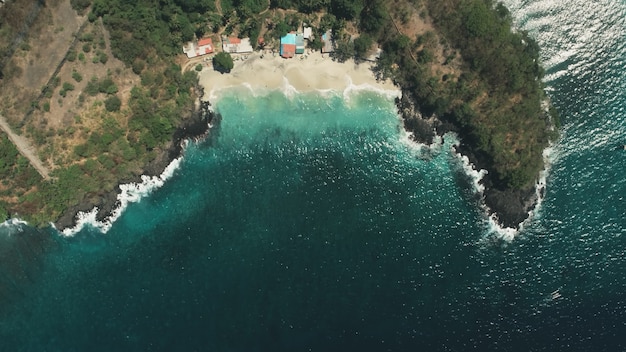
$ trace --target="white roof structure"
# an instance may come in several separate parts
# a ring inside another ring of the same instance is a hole
[[[250,38],[241,38],[243,39],[235,38],[226,38],[222,40],[223,44],[222,44],[224,52],[233,53],[248,53],[253,51],[253,48],[250,42]]]
[[[304,39],[311,39],[312,37],[312,27],[303,27],[303,35]]]
[[[186,43],[183,47],[183,51],[187,56],[188,58],[192,58],[212,53],[214,50],[211,39],[209,38],[204,38],[196,42],[190,42]]]

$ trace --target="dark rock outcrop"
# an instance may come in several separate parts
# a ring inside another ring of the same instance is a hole
[[[418,143],[432,144],[436,135],[442,136],[448,132],[456,132],[461,140],[461,144],[457,148],[457,152],[468,157],[472,165],[478,169],[492,170],[491,161],[485,156],[474,152],[467,144],[463,143],[464,138],[463,132],[455,127],[451,122],[438,118],[434,115],[427,118],[422,115],[419,108],[419,103],[414,99],[410,91],[403,91],[402,98],[395,100],[398,110],[403,119],[405,129],[413,134],[413,139]],[[499,224],[505,227],[518,228],[521,223],[528,218],[529,214],[538,202],[535,186],[524,189],[507,189],[494,184],[489,173],[482,178],[481,183],[485,188],[482,197],[489,215],[496,214]]]

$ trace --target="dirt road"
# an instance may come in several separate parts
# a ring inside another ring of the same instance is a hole
[[[44,165],[37,155],[34,147],[30,143],[27,139],[13,132],[4,117],[0,115],[0,128],[7,134],[9,138],[14,144],[22,155],[28,159],[30,163],[45,180],[50,180],[49,171]]]

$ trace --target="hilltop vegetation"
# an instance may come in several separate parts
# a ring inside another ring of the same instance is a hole
[[[25,98],[33,103],[23,108],[12,108],[14,130],[20,131],[32,141],[40,158],[52,168],[52,181],[44,181],[14,149],[3,149],[0,160],[3,184],[0,188],[0,217],[5,218],[7,213],[16,214],[34,224],[46,224],[78,205],[98,204],[110,194],[121,180],[131,180],[145,171],[145,166],[167,154],[176,128],[192,113],[197,76],[195,71],[183,72],[174,60],[180,49],[181,34],[165,26],[169,21],[157,2],[98,2],[71,0],[78,12],[90,10],[87,22],[76,35],[76,43],[69,47],[65,59],[41,91]],[[23,44],[9,64],[13,65],[23,56],[41,54]],[[19,85],[22,78],[16,75],[1,82],[5,85]],[[153,23],[140,16],[158,16],[159,20]],[[48,21],[53,24],[54,19],[38,18],[38,22]],[[2,145],[13,146],[3,136]],[[101,18],[94,11],[104,8]],[[28,36],[37,37],[37,31],[31,31]],[[183,13],[180,7],[173,12]],[[102,28],[102,20],[108,32]],[[31,39],[25,37],[25,44]]]

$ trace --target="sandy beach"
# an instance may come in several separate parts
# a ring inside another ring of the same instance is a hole
[[[230,73],[222,74],[212,69],[210,61],[205,64],[203,70],[199,73],[200,83],[205,89],[204,100],[211,100],[220,89],[244,85],[254,89],[266,89],[270,90],[279,89],[294,89],[299,92],[332,90],[337,91],[344,91],[348,88],[355,86],[361,88],[370,87],[374,89],[392,92],[399,92],[399,88],[393,85],[390,80],[377,81],[371,69],[373,64],[369,62],[357,64],[352,60],[341,63],[332,60],[328,55],[317,52],[297,56],[290,59],[285,59],[277,55],[256,53],[241,55],[234,62],[234,67]]]

